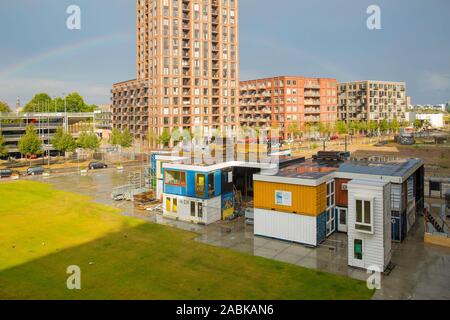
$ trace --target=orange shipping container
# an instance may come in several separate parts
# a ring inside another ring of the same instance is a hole
[[[258,181],[254,181],[254,207],[259,209],[272,210],[283,212],[301,214],[311,216],[318,216],[326,210],[326,183],[315,187],[313,186],[295,185],[289,184]],[[281,205],[276,203],[276,192],[286,192],[291,195],[291,205]]]

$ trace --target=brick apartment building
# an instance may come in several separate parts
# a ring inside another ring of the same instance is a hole
[[[296,123],[300,129],[304,128],[306,124],[313,125],[320,123],[333,125],[337,120],[338,111],[337,102],[337,83],[336,79],[326,78],[312,78],[284,76],[253,80],[244,81],[240,82],[240,122],[241,126],[246,127],[257,128],[263,130],[270,127],[280,129],[280,138],[285,139],[292,137],[289,131],[290,124]]]
[[[136,24],[137,41],[136,46],[136,71],[137,79],[114,84],[112,89],[113,127],[121,129],[128,128],[137,139],[148,139],[152,145],[165,128],[171,131],[176,128],[180,129],[199,130],[207,137],[217,130],[224,132],[234,132],[238,125],[239,75],[238,28],[238,0],[136,0],[137,15]]]

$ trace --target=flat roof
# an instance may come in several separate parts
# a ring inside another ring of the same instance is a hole
[[[164,163],[163,166],[164,169],[179,170],[191,171],[204,172],[210,172],[223,169],[236,167],[260,169],[266,172],[275,172],[278,164],[266,163],[251,162],[239,161],[230,161],[226,162],[209,165],[177,163]]]
[[[383,176],[402,177],[417,166],[423,162],[419,159],[403,159],[388,157],[378,157],[376,158],[369,158],[365,160],[351,160],[347,162],[342,163],[339,168],[339,172]]]
[[[263,174],[255,175],[253,180],[301,185],[317,186],[333,178],[342,178],[364,180],[378,179],[396,183],[401,183],[423,165],[423,161],[419,159],[401,159],[389,157],[379,157],[360,160],[353,159],[345,161],[317,161],[309,159],[302,163],[298,164],[293,164],[284,168],[280,169],[272,175]]]
[[[339,163],[335,162],[325,162],[319,161],[319,162],[309,159],[302,163],[296,164],[291,165],[284,168],[280,169],[276,175],[280,177],[296,178],[303,179],[318,179],[328,175],[333,172],[339,170]]]

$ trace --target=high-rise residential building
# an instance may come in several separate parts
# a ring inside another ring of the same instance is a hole
[[[293,135],[290,129],[290,124],[297,124],[299,129],[304,128],[306,124],[312,125],[316,125],[320,123],[332,125],[337,121],[337,83],[336,79],[326,78],[309,78],[294,76],[282,76],[255,80],[242,81],[240,84],[240,122],[241,126],[261,129],[275,128],[279,128],[280,132],[280,138],[285,139],[289,138]]]
[[[207,136],[218,130],[222,132],[234,132],[238,124],[239,74],[238,27],[238,0],[136,0],[137,17],[136,30],[137,34],[136,51],[136,65],[137,79],[115,84],[112,91],[113,109],[113,126],[122,129],[127,128],[138,138],[153,140],[166,128],[171,131],[175,129],[195,131]]]
[[[406,103],[407,109],[409,109],[413,107],[412,101],[412,97],[411,96],[407,96],[406,99]]]
[[[391,121],[395,119],[402,121],[406,120],[405,115],[407,105],[406,84],[402,82],[376,81],[354,81],[356,82],[341,83],[338,85],[339,89],[339,119],[345,121],[380,121],[384,119]]]

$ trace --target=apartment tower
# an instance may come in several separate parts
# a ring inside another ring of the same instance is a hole
[[[239,66],[238,37],[238,0],[137,0],[137,8],[136,79],[115,84],[112,91],[113,101],[113,126],[122,130],[127,128],[139,139],[149,139],[152,145],[165,128],[170,131],[176,129],[189,131],[208,136],[217,131],[225,133],[234,132],[238,123]]]
[[[402,82],[376,81],[355,81],[357,82],[339,83],[339,119],[345,121],[364,121],[362,122],[374,121],[379,122],[384,119],[391,121],[396,119],[400,122],[406,120],[405,113],[407,109],[407,103],[406,84]]]
[[[333,126],[337,119],[337,83],[336,79],[326,78],[311,78],[288,76],[280,76],[255,80],[241,81],[240,86],[240,124],[244,127],[256,128],[263,130],[270,128],[279,128],[280,132],[280,138],[285,139],[292,138],[293,134],[290,129],[292,124],[296,124],[298,129],[304,129],[309,125],[310,127],[317,126],[321,123],[325,125]]]

